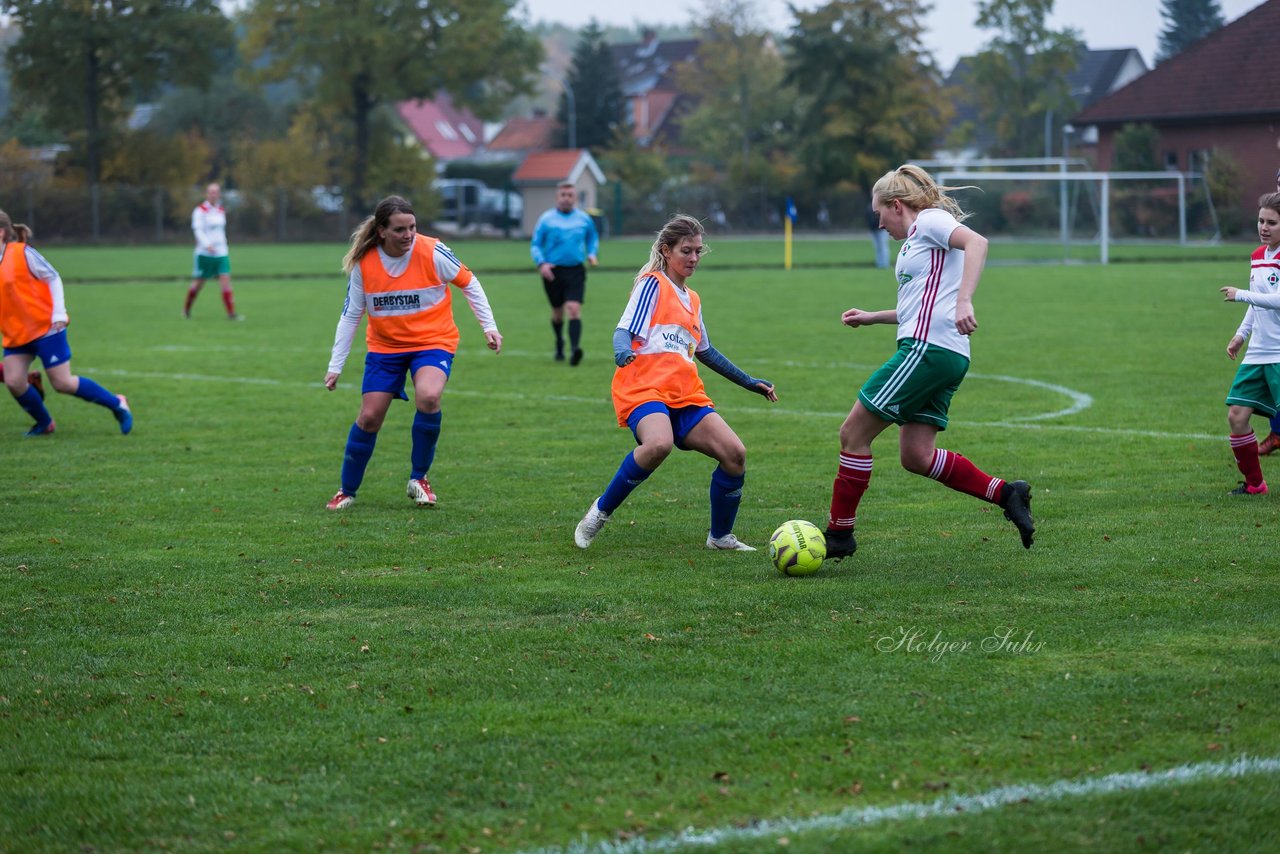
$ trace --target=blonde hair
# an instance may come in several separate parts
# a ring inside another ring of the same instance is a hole
[[[351,235],[349,251],[344,255],[342,263],[344,271],[349,274],[368,251],[379,243],[378,229],[388,227],[391,216],[402,213],[416,216],[409,202],[400,196],[393,195],[385,198],[376,206],[374,214],[365,218]]]
[[[971,186],[948,186],[938,184],[926,170],[913,164],[905,164],[889,172],[876,181],[872,189],[873,198],[877,197],[883,202],[898,200],[916,212],[933,207],[940,208],[952,214],[960,222],[970,217],[947,192],[960,189],[977,189]]]
[[[697,218],[684,214],[675,214],[658,233],[651,249],[648,261],[639,271],[638,278],[653,272],[666,272],[666,259],[661,250],[663,246],[674,248],[684,239],[705,235],[705,229]]]
[[[29,243],[33,235],[31,228],[21,223],[15,224],[6,212],[0,209],[0,242],[14,242]]]

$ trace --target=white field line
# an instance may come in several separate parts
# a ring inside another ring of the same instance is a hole
[[[846,831],[877,824],[945,817],[960,817],[1024,802],[1051,803],[1075,798],[1110,795],[1205,781],[1243,777],[1248,775],[1280,773],[1280,758],[1262,758],[1243,756],[1235,761],[1189,764],[1158,772],[1125,772],[1075,781],[1061,780],[1048,784],[1015,784],[972,795],[950,795],[928,802],[846,809],[837,813],[803,818],[786,818],[762,820],[745,827],[736,826],[706,829],[689,828],[673,835],[650,838],[638,837],[623,841],[575,842],[563,846],[536,849],[537,854],[648,854],[815,832]]]
[[[1088,394],[1059,385],[1004,375],[991,375],[972,373],[971,378],[1029,385],[1062,394],[1070,399],[1070,405],[1063,409],[1020,417],[1006,421],[980,422],[955,420],[953,424],[966,426],[1082,433],[1160,439],[1215,441],[1224,439],[1225,434],[1190,433],[1071,425],[1055,425],[1036,423],[1045,419],[1065,417],[1076,414],[1092,406],[1093,398]],[[193,382],[239,383],[257,385],[323,388],[321,381],[307,382],[248,376],[221,376],[191,373],[174,373],[91,367],[83,370],[87,374]],[[452,387],[448,391],[449,395],[499,400],[543,402],[554,401],[609,406],[609,399],[603,396],[535,394],[470,390]],[[784,407],[733,406],[732,412],[770,417],[789,417],[835,419],[843,420],[849,411],[796,410]],[[810,364],[804,366],[837,368],[866,367],[846,363],[831,363],[827,365]],[[544,355],[517,352],[510,355],[540,357]],[[801,363],[774,363],[797,366]],[[352,384],[348,383],[339,387],[349,389]],[[487,351],[476,351],[477,357]]]

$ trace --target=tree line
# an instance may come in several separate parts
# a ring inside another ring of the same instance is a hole
[[[418,195],[430,186],[436,166],[401,132],[393,105],[446,92],[480,118],[493,120],[543,85],[544,46],[516,0],[250,0],[231,16],[214,0],[0,0],[7,22],[7,109],[0,127],[0,174],[19,175],[32,146],[57,144],[65,150],[52,180],[93,187],[103,183],[188,187],[214,179],[239,187],[302,189],[337,184],[351,213],[364,212],[387,191]],[[951,88],[922,41],[927,0],[833,0],[811,10],[794,9],[786,33],[773,34],[761,22],[754,0],[710,0],[692,33],[700,42],[696,59],[674,74],[689,109],[679,117],[679,140],[641,146],[630,131],[606,32],[592,20],[580,30],[568,73],[577,145],[593,149],[614,178],[642,197],[675,180],[716,186],[729,205],[737,194],[813,196],[829,189],[865,189],[885,169],[943,145],[957,102],[968,101],[993,139],[989,155],[1036,155],[1047,113],[1064,123],[1078,107],[1065,81],[1084,48],[1078,32],[1048,26],[1055,0],[979,0],[976,25],[990,35],[962,89]],[[1161,56],[1166,58],[1223,23],[1217,0],[1162,0]],[[130,127],[129,115],[139,103],[156,104],[148,122]],[[558,110],[562,130],[570,124],[566,97]]]

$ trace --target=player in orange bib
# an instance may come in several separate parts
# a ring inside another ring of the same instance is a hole
[[[411,377],[416,410],[412,427],[411,468],[406,495],[420,506],[435,505],[437,497],[427,479],[441,428],[441,399],[460,338],[453,319],[449,284],[461,288],[483,331],[489,349],[500,353],[502,340],[481,284],[441,241],[417,233],[415,214],[406,199],[393,195],[381,200],[372,216],[366,218],[352,235],[351,246],[342,263],[349,276],[346,300],[337,328],[330,363],[323,383],[331,391],[336,388],[362,316],[368,313],[367,347],[360,413],[349,432],[341,473],[341,488],[327,504],[327,510],[343,510],[353,503],[392,399],[406,399],[405,376]]]
[[[778,399],[772,383],[747,375],[711,346],[703,320],[699,295],[686,285],[704,251],[704,229],[696,218],[678,214],[662,228],[652,247],[649,261],[638,275],[626,309],[614,333],[616,371],[611,388],[619,425],[631,428],[639,446],[625,457],[607,488],[593,503],[575,530],[575,545],[585,550],[624,499],[662,463],[674,448],[697,451],[719,462],[710,480],[711,521],[707,549],[755,551],[732,534],[745,477],[745,446],[714,408],[698,375],[695,359],[738,385],[773,402]]]
[[[55,431],[55,424],[37,388],[29,382],[29,369],[37,357],[42,361],[53,388],[60,393],[72,395],[107,408],[113,413],[124,435],[132,430],[133,416],[125,397],[113,394],[89,378],[74,375],[71,370],[71,354],[66,331],[69,320],[60,275],[39,252],[29,245],[32,233],[28,225],[14,224],[6,212],[0,211],[0,327],[3,336],[4,382],[20,406],[35,419],[35,424],[25,435],[29,437],[47,436]]]

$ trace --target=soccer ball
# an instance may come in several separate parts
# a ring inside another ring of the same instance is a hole
[[[778,527],[770,538],[768,552],[771,561],[782,574],[790,576],[803,576],[812,574],[820,568],[826,555],[825,535],[814,525],[804,520],[790,520]]]

